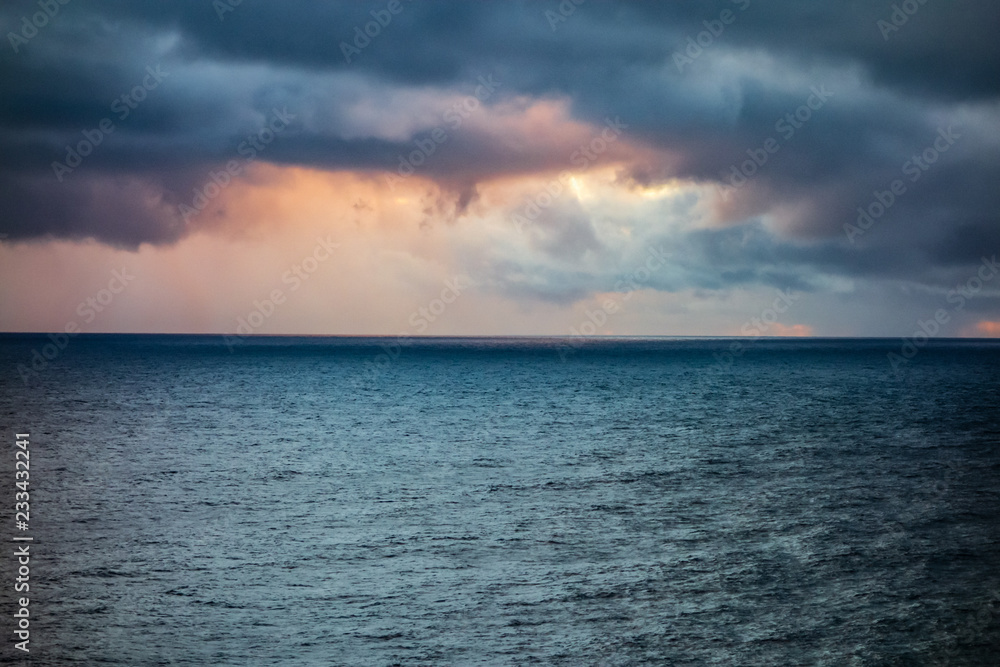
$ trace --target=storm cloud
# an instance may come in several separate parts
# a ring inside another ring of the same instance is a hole
[[[1000,47],[994,35],[1000,8],[987,0],[811,3],[789,0],[726,0],[695,2],[342,2],[186,1],[155,3],[74,0],[68,3],[6,2],[0,10],[5,45],[0,50],[0,228],[10,241],[90,239],[121,248],[173,243],[227,214],[184,215],[215,178],[248,179],[247,156],[257,163],[405,178],[410,170],[452,199],[448,221],[476,225],[475,204],[481,186],[519,175],[547,180],[565,169],[614,165],[622,187],[646,190],[675,182],[699,188],[698,229],[666,230],[647,220],[644,241],[669,243],[685,260],[652,282],[658,289],[705,288],[747,283],[811,289],[821,275],[902,280],[942,286],[1000,247],[997,182],[1000,172]],[[603,244],[588,213],[566,201],[545,212],[528,236],[539,260],[500,258],[487,271],[497,283],[517,291],[527,270],[544,298],[573,300],[583,291],[612,286],[614,275],[558,268],[590,257],[624,259]],[[575,151],[596,145],[603,127],[614,120],[628,127],[617,144],[586,158]],[[268,124],[281,112],[293,119],[266,141]]]

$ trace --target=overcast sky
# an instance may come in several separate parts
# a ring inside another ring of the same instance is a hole
[[[0,13],[0,331],[36,331],[219,332],[342,334],[857,335],[908,336],[937,314],[943,335],[1000,336],[1000,277],[990,260],[1000,251],[1000,40],[1000,4],[987,0],[868,1],[732,0],[689,2],[514,2],[185,0],[133,3],[93,0],[6,1]]]

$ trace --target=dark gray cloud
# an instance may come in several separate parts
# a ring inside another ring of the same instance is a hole
[[[273,163],[390,173],[444,112],[441,91],[470,96],[480,76],[494,76],[503,84],[485,105],[511,104],[520,98],[568,100],[575,119],[597,125],[617,115],[629,124],[626,140],[649,154],[623,171],[622,181],[649,186],[675,178],[721,184],[772,139],[779,147],[743,186],[730,190],[719,204],[720,223],[734,228],[703,231],[671,241],[687,251],[685,277],[660,277],[663,290],[687,285],[714,289],[746,282],[808,288],[810,271],[844,276],[912,279],[935,285],[1000,247],[996,178],[1000,175],[1000,44],[993,33],[1000,22],[1000,5],[986,0],[807,3],[798,0],[610,3],[590,1],[562,17],[566,2],[400,2],[401,10],[347,61],[341,45],[386,11],[389,2],[244,1],[220,17],[213,3],[200,0],[155,3],[73,0],[25,43],[0,46],[0,230],[12,239],[89,237],[123,247],[176,241],[191,229],[176,208],[280,108],[297,118],[259,158]],[[455,197],[453,214],[459,217],[476,198],[476,184],[501,175],[566,168],[566,155],[534,151],[471,122],[450,131],[448,148],[421,169]],[[602,251],[589,220],[567,212],[537,240],[542,251],[574,257]],[[115,129],[60,182],[51,166],[108,117]],[[907,188],[865,233],[849,241],[845,228],[898,178]],[[906,167],[951,126],[960,138],[914,181]],[[36,2],[16,1],[0,7],[2,34],[20,33],[23,19],[40,11]],[[168,73],[125,118],[116,102],[145,80],[150,66]],[[802,123],[779,122],[803,107],[817,89],[830,91]],[[733,18],[716,36],[704,36],[724,17]],[[893,17],[894,4],[914,11]],[[550,293],[531,280],[524,289]],[[379,113],[357,112],[366,102]],[[691,38],[705,46],[687,51]],[[692,57],[678,67],[677,53]]]

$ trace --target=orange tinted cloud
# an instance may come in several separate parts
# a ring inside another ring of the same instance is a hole
[[[813,329],[811,326],[799,324],[793,325],[784,325],[780,323],[776,323],[772,325],[772,330],[768,332],[768,335],[783,337],[808,337],[813,336]]]
[[[975,335],[987,337],[1000,337],[1000,321],[980,321],[975,328]]]

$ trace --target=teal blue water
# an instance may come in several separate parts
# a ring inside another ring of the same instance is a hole
[[[896,373],[887,359],[899,340],[748,341],[743,354],[727,360],[727,340],[386,339],[264,338],[229,347],[218,337],[78,336],[24,382],[17,371],[48,343],[44,337],[0,335],[0,416],[6,452],[2,474],[13,502],[13,432],[31,432],[32,665],[996,665],[1000,644],[1000,345],[981,341],[932,341]],[[4,557],[4,608],[13,610],[12,557]],[[1,660],[13,662],[13,620],[7,620]]]

